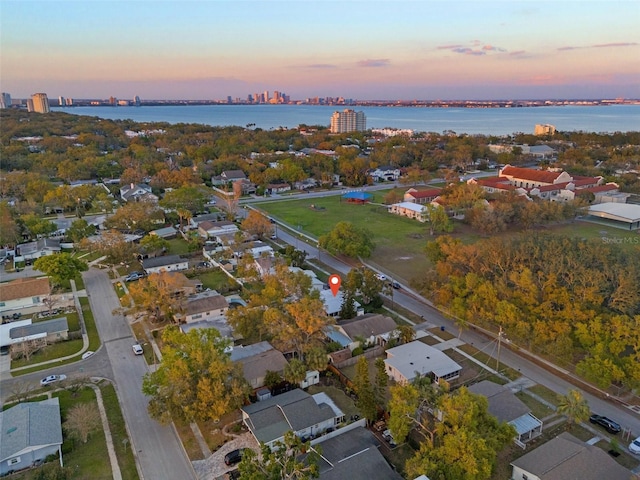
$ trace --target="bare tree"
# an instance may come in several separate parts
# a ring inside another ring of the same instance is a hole
[[[49,314],[52,311],[54,306],[58,304],[60,300],[59,296],[48,295],[42,299],[42,301],[45,305]]]
[[[101,418],[96,404],[92,402],[90,403],[80,403],[71,408],[68,413],[67,418],[64,424],[64,428],[68,434],[79,439],[84,443],[87,443],[89,434],[101,426]]]
[[[232,221],[236,218],[239,201],[242,194],[242,186],[240,180],[233,183],[232,192],[226,191],[219,195],[220,201],[219,207],[226,213],[228,220]]]
[[[34,389],[29,382],[19,381],[14,383],[11,387],[11,399],[14,401],[21,402],[26,401],[30,394]]]

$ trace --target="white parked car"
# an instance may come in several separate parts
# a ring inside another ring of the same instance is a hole
[[[40,382],[41,386],[47,386],[53,383],[67,379],[66,375],[49,375],[41,380]]]
[[[137,343],[132,345],[132,349],[135,355],[143,355],[144,351],[141,345]]]
[[[88,358],[92,356],[96,352],[92,351],[85,351],[87,352],[83,353],[82,358],[83,360]]]
[[[629,451],[635,454],[640,454],[640,437],[637,437],[629,446]]]
[[[381,281],[385,281],[386,280],[386,276],[382,274],[378,274],[377,273],[376,278]]]

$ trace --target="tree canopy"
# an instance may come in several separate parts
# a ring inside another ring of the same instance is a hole
[[[79,273],[88,269],[86,262],[75,257],[68,253],[58,253],[60,254],[49,255],[41,257],[35,260],[34,265],[34,269],[41,271],[50,277],[55,284],[60,284],[68,280],[75,278]]]
[[[375,247],[371,233],[364,229],[358,227],[347,221],[342,221],[337,223],[333,229],[328,234],[324,235],[319,238],[319,246],[333,254],[343,254],[347,256],[355,258],[360,257],[367,258],[371,256]]]
[[[284,440],[275,442],[273,449],[261,443],[261,455],[250,449],[244,451],[243,456],[238,468],[242,479],[253,480],[308,480],[319,477],[319,462],[322,451],[320,446],[311,446],[309,441],[304,442],[291,431],[285,433]]]
[[[162,360],[157,370],[145,375],[142,389],[145,394],[151,397],[148,408],[151,416],[164,423],[174,420],[193,421],[204,421],[218,419],[223,415],[240,407],[248,396],[249,387],[242,375],[241,366],[232,362],[226,350],[230,342],[223,338],[216,329],[194,329],[185,334],[173,325],[163,331]]]

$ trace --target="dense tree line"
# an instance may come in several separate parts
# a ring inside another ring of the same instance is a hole
[[[427,251],[436,268],[425,277],[424,292],[454,316],[463,328],[466,323],[473,323],[494,329],[500,325],[515,343],[548,355],[561,364],[575,367],[577,373],[604,388],[613,383],[636,389],[640,384],[640,249],[633,246],[627,250],[597,240],[593,241],[545,234],[529,234],[484,240],[468,246],[445,235],[428,244]]]

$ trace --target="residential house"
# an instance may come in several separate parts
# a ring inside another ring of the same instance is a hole
[[[311,280],[311,288],[315,289],[319,291],[322,291],[328,288],[327,283],[317,278],[317,276],[315,272],[311,270],[305,270],[301,268],[297,267],[288,267],[288,271],[295,273],[301,272],[308,276]]]
[[[261,278],[263,278],[268,275],[273,275],[275,272],[274,258],[268,255],[264,255],[254,259],[254,264],[257,271]]]
[[[401,480],[402,476],[392,469],[380,451],[380,445],[373,433],[361,426],[352,429],[344,428],[337,431],[335,436],[322,436],[312,443],[319,444],[322,449],[322,455],[319,461],[319,480],[326,480],[365,479],[370,480]]]
[[[217,186],[226,185],[230,183],[239,183],[241,187],[241,191],[243,195],[254,194],[257,186],[248,180],[245,174],[242,170],[229,170],[227,171],[223,171],[220,176],[216,176],[211,179],[213,187]]]
[[[207,221],[214,222],[221,221],[225,219],[226,215],[222,213],[211,213],[205,214],[195,216],[190,219],[188,227],[190,229],[198,229],[200,223]]]
[[[30,277],[28,278],[21,278],[0,284],[0,312],[2,312],[30,307],[43,306],[43,299],[51,294],[51,289],[48,277]]]
[[[511,476],[512,480],[552,480],[569,479],[592,480],[628,480],[633,477],[631,471],[620,465],[603,450],[597,446],[588,444],[566,432],[562,432],[560,435],[512,462],[513,471]]]
[[[425,206],[420,204],[409,202],[402,202],[400,203],[393,204],[388,207],[388,212],[394,214],[407,217],[413,219],[417,220],[420,222],[427,222],[427,215],[426,211]]]
[[[407,202],[419,204],[426,204],[430,203],[438,197],[441,193],[441,189],[428,189],[420,190],[413,188],[409,188],[405,193],[403,197],[403,202]]]
[[[325,306],[325,311],[328,316],[334,317],[338,317],[344,300],[344,294],[341,290],[334,296],[331,290],[323,290],[319,292],[321,299]],[[359,302],[355,301],[354,302],[357,314],[358,315],[364,315],[364,310]]]
[[[188,259],[184,259],[177,255],[168,255],[164,256],[144,259],[142,262],[142,266],[147,274],[158,273],[164,271],[174,271],[187,270],[189,267]]]
[[[197,278],[191,279],[179,271],[172,271],[170,272],[166,272],[170,279],[168,284],[173,288],[172,294],[176,297],[186,297],[194,295],[203,291],[203,282]]]
[[[162,228],[149,232],[150,235],[154,235],[160,237],[160,238],[169,239],[175,238],[177,236],[178,232],[176,228],[172,226]]]
[[[273,448],[275,441],[282,441],[286,432],[292,431],[301,438],[306,439],[318,436],[330,429],[335,429],[337,425],[344,421],[344,414],[326,394],[322,393],[313,396],[300,389],[296,389],[257,403],[242,407],[243,421],[257,441]]]
[[[43,238],[35,241],[20,244],[16,246],[15,259],[16,262],[27,261],[31,261],[39,258],[61,252],[60,241],[52,238]]]
[[[301,181],[294,182],[293,186],[294,186],[295,189],[300,190],[309,190],[314,188],[317,187],[318,183],[315,179],[310,177]]]
[[[178,323],[192,323],[197,321],[210,320],[224,318],[228,310],[229,306],[225,297],[214,291],[206,291],[188,298],[184,305],[183,312],[177,313],[173,316]]]
[[[392,318],[379,314],[366,314],[355,318],[342,321],[329,327],[338,331],[342,336],[336,336],[336,340],[340,342],[343,347],[347,347],[352,351],[356,348],[361,346],[362,341],[369,345],[379,345],[384,346],[393,335],[397,328],[397,324]]]
[[[52,398],[38,402],[29,402],[21,403],[0,413],[0,476],[41,464],[48,456],[58,456],[60,465],[63,465],[61,446],[63,442],[59,398]]]
[[[401,174],[401,170],[399,168],[387,165],[388,166],[381,166],[375,169],[370,170],[368,173],[372,178],[375,182],[390,181],[394,181],[398,180]]]
[[[11,345],[17,345],[27,342],[31,342],[38,345],[43,346],[60,341],[67,340],[69,329],[66,316],[49,320],[17,326],[9,329],[9,336]]]
[[[535,417],[527,406],[508,388],[488,380],[484,380],[468,387],[468,390],[473,393],[485,396],[488,401],[488,412],[502,422],[506,422],[512,425],[516,430],[517,434],[516,439],[520,446],[524,447],[525,442],[542,434],[542,421]]]
[[[265,377],[268,371],[279,373],[282,377],[285,368],[288,362],[282,353],[274,348],[269,342],[264,341],[256,344],[245,346],[235,346],[230,354],[231,360],[242,364],[243,375],[254,390],[264,386]]]
[[[231,235],[232,237],[239,229],[235,223],[228,221],[218,221],[214,222],[210,221],[205,221],[198,223],[198,232],[201,237],[207,239],[213,239],[221,243],[222,237]]]
[[[265,193],[268,195],[283,193],[291,190],[291,186],[289,184],[285,183],[279,183],[275,184],[268,184],[265,188]]]
[[[404,384],[411,383],[417,376],[427,376],[437,383],[440,379],[449,381],[459,377],[462,367],[441,351],[433,347],[419,341],[413,341],[397,347],[391,348],[386,351],[387,357],[384,361],[386,370],[389,377],[399,383]]]
[[[132,183],[128,186],[124,186],[120,188],[120,195],[123,201],[128,202],[134,201],[135,202],[142,201],[157,202],[159,197],[152,193],[152,189],[149,185],[143,184],[136,184],[138,185]]]

